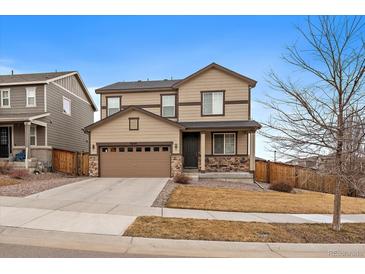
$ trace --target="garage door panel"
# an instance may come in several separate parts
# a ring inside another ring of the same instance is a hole
[[[100,168],[102,177],[170,177],[170,151],[162,151],[162,147],[159,152],[150,151],[150,152],[138,151],[137,152],[134,146],[133,152],[129,152],[125,148],[123,153],[118,150],[120,149],[108,149],[106,152],[100,151]]]

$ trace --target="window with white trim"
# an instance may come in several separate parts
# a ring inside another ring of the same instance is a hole
[[[1,107],[8,108],[10,108],[10,89],[3,89],[0,91],[1,103]]]
[[[171,118],[176,117],[176,105],[175,107],[176,99],[176,95],[162,95],[162,117]]]
[[[213,154],[218,155],[231,155],[235,154],[236,148],[236,133],[214,133],[213,136]]]
[[[121,105],[120,103],[121,101],[120,97],[107,97],[107,105],[108,107],[107,111],[107,115],[109,116],[120,111]]]
[[[223,108],[224,110],[224,105],[223,107],[224,101],[224,92],[222,91],[213,91],[211,92],[203,92],[202,95],[202,115],[223,115],[224,113]]]
[[[26,90],[26,107],[35,107],[36,105],[36,88],[34,87],[27,87]]]
[[[37,144],[37,132],[35,124],[34,126],[33,124],[30,128],[30,145],[32,146],[36,146]]]
[[[65,97],[63,97],[63,112],[64,114],[71,115],[71,100]]]

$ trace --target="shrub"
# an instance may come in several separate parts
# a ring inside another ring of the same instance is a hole
[[[184,174],[179,174],[174,177],[174,182],[180,184],[189,184],[191,180],[192,179]]]
[[[11,178],[16,179],[24,179],[30,176],[29,172],[27,170],[21,169],[18,169],[14,170],[9,174]]]
[[[6,175],[10,174],[13,170],[12,166],[8,164],[10,163],[6,162],[4,164],[0,165],[0,174],[5,175]]]
[[[287,183],[275,183],[270,185],[269,189],[276,191],[291,193],[293,190],[293,186]]]

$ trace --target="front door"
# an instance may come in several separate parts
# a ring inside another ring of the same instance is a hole
[[[190,133],[183,133],[183,146],[184,166],[186,168],[198,168],[198,155],[199,151],[200,133],[198,132],[194,132]]]
[[[0,158],[8,158],[9,156],[9,128],[7,127],[0,127]]]

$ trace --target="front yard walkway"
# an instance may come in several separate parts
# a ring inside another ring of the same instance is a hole
[[[191,209],[239,212],[254,212],[277,213],[317,214],[331,214],[333,211],[333,194],[328,194],[301,190],[296,193],[286,193],[271,191],[253,191],[238,189],[217,188],[194,186],[179,186],[174,189],[167,202],[166,206],[170,208]],[[342,196],[342,213],[347,214],[365,214],[365,199]]]

